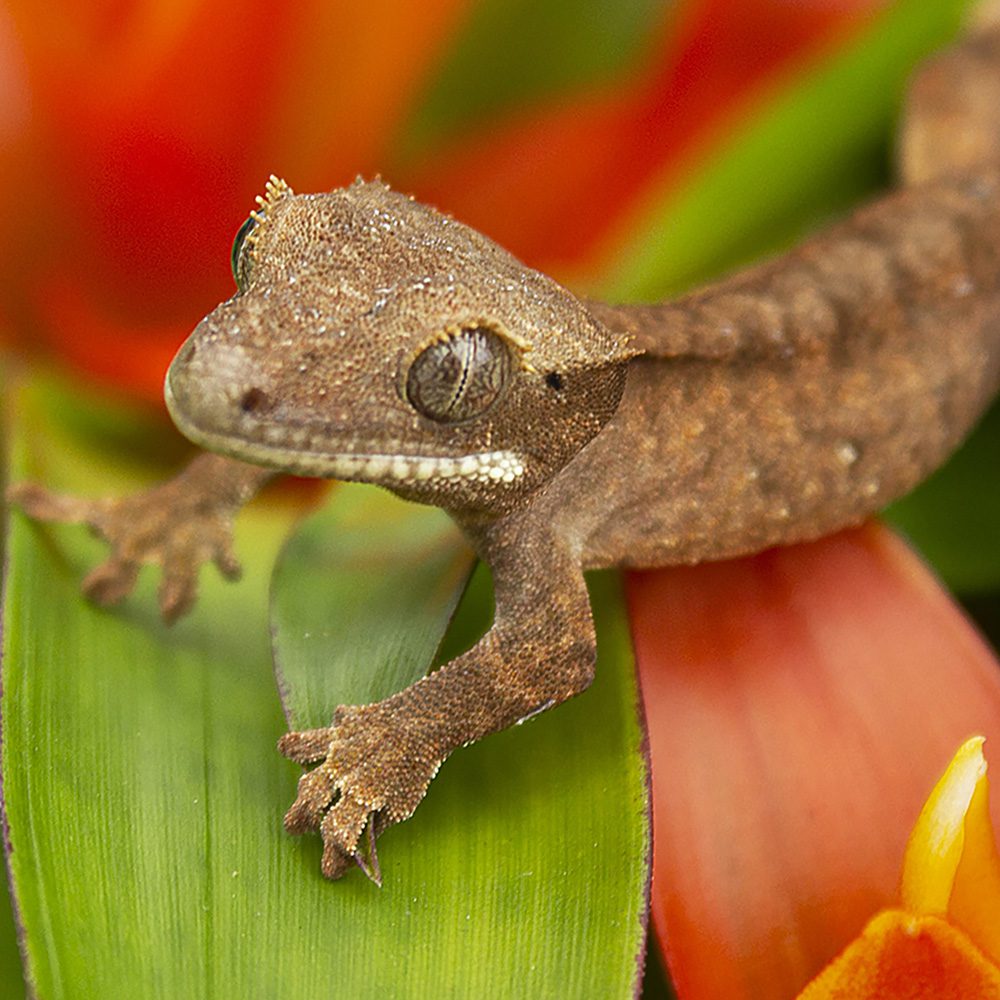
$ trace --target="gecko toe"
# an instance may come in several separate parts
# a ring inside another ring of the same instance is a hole
[[[96,512],[96,505],[94,501],[64,495],[52,492],[36,483],[23,482],[9,486],[4,494],[8,503],[19,507],[31,518],[42,521],[57,521],[71,523],[90,522]]]
[[[357,864],[372,881],[376,881],[373,870],[365,862],[356,849],[371,812],[369,806],[348,795],[341,795],[338,801],[324,815],[320,824],[320,831],[324,845],[322,866],[323,874],[328,878],[339,878],[350,864]]]
[[[220,546],[213,556],[213,561],[221,574],[226,580],[237,581],[242,577],[242,566],[233,551],[231,541],[227,539]]]
[[[324,877],[331,880],[336,880],[342,877],[350,868],[354,862],[352,857],[341,852],[335,844],[329,842],[324,844],[321,862],[321,871]]]
[[[284,817],[284,827],[289,833],[300,834],[317,828],[324,817],[324,811],[328,810],[337,795],[336,781],[329,769],[323,765],[305,774],[299,779],[296,798]]]
[[[139,567],[134,561],[113,556],[93,569],[84,579],[82,586],[85,595],[96,603],[106,607],[120,602],[133,589],[138,575]]]
[[[279,740],[277,746],[280,753],[287,758],[303,765],[317,762],[325,758],[333,738],[333,731],[328,727],[308,730],[285,733]]]
[[[158,599],[161,615],[166,624],[172,625],[193,607],[197,594],[196,576],[181,569],[171,571],[165,570],[158,592]]]

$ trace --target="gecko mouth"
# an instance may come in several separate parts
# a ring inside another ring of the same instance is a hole
[[[186,418],[173,396],[168,379],[165,389],[167,407],[175,424],[184,436],[205,449],[250,463],[304,476],[376,483],[418,484],[444,480],[459,480],[486,484],[513,483],[522,477],[526,470],[522,457],[509,450],[495,450],[471,453],[457,457],[370,452],[328,452],[311,447],[311,433],[307,428],[275,427],[253,420],[253,437],[235,432],[209,431]]]

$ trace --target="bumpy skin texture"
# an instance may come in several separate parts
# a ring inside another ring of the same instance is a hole
[[[913,486],[947,456],[987,406],[1000,376],[1000,33],[983,28],[929,66],[913,88],[900,157],[905,188],[787,254],[668,304],[620,307],[582,301],[469,228],[374,181],[315,196],[297,196],[274,178],[235,257],[240,292],[205,318],[176,357],[167,379],[167,404],[184,434],[226,457],[181,475],[193,497],[173,525],[156,524],[152,543],[134,543],[148,528],[140,498],[109,526],[105,506],[89,513],[33,488],[15,496],[36,517],[87,519],[117,546],[97,596],[118,597],[129,588],[144,551],[171,571],[166,536],[195,537],[184,558],[231,561],[223,523],[269,474],[245,465],[379,483],[402,496],[448,509],[493,571],[497,604],[494,625],[474,648],[402,692],[374,705],[339,707],[329,728],[285,735],[279,749],[308,766],[285,824],[294,834],[317,828],[324,839],[323,872],[338,878],[354,860],[377,878],[374,835],[412,814],[440,765],[453,750],[582,692],[592,677],[596,648],[582,569],[610,565],[649,566],[723,558],[814,537],[857,522]],[[367,827],[373,867],[369,868],[358,847]],[[165,602],[168,613],[189,603],[186,597]]]
[[[592,524],[583,557],[585,565],[654,565],[724,558],[818,536],[857,521],[912,488],[955,447],[995,393],[1000,360],[1000,169],[991,167],[902,192],[855,214],[850,220],[782,257],[670,305],[643,309],[593,307],[609,323],[632,330],[644,355],[631,363],[625,397],[614,420],[579,458],[579,474],[610,498]],[[613,490],[615,456],[628,446],[633,456],[627,497]],[[652,434],[636,437],[626,417],[641,412]],[[570,514],[570,496],[555,505]]]

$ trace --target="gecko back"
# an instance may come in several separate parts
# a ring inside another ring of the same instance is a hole
[[[822,535],[862,520],[912,488],[947,457],[977,421],[1000,385],[1000,24],[980,23],[968,37],[921,68],[909,93],[898,147],[902,188],[789,252],[673,302],[648,306],[591,306],[611,329],[630,333],[642,354],[631,362],[626,392],[616,418],[577,460],[577,478],[596,481],[609,499],[604,513],[587,521],[583,548],[587,565],[655,565],[725,558]],[[554,509],[573,509],[572,488],[555,497]],[[588,520],[576,509],[567,515],[567,524]]]

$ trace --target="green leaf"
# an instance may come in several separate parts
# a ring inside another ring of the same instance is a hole
[[[271,676],[266,619],[267,568],[290,521],[290,511],[249,513],[237,540],[248,570],[244,582],[229,588],[206,572],[200,610],[171,632],[156,620],[152,575],[121,611],[103,612],[81,600],[78,580],[104,549],[77,528],[42,528],[13,513],[9,529],[3,641],[3,784],[10,843],[9,867],[34,991],[39,998],[254,996],[282,996],[282,978],[273,965],[307,958],[306,945],[276,922],[300,919],[293,909],[268,911],[276,887],[299,874],[280,828],[280,803],[292,792],[293,778],[272,748],[283,727]],[[63,396],[35,389],[14,393],[11,478],[34,478],[61,489],[122,493],[137,486],[135,465],[95,447],[93,438],[53,415],[68,410]],[[136,415],[117,411],[122,427],[137,427]],[[258,955],[271,950],[274,963],[262,969]],[[157,428],[137,422],[148,443]],[[314,893],[310,906],[321,906],[322,895]]]
[[[599,640],[598,679],[589,692],[527,724],[498,734],[456,754],[446,763],[414,817],[383,835],[380,851],[385,887],[376,899],[330,893],[341,922],[358,934],[329,945],[338,962],[371,967],[405,941],[408,953],[422,956],[417,966],[393,962],[378,972],[381,994],[396,997],[457,996],[634,996],[642,950],[649,840],[644,767],[629,644],[615,578],[607,576],[594,580]],[[295,725],[326,725],[337,703],[354,703],[385,696],[418,678],[431,662],[468,573],[471,558],[456,529],[440,512],[407,504],[371,487],[339,487],[327,508],[294,537],[283,556],[275,583],[274,622],[276,654]],[[491,596],[481,577],[462,605],[452,648],[468,643],[469,621],[489,620]],[[319,854],[318,841],[302,846],[315,868]]]
[[[908,496],[897,502],[886,513],[887,519],[907,536],[928,560],[950,588],[963,595],[978,594],[1000,587],[1000,407],[996,403],[968,441],[945,465]]]
[[[288,718],[295,729],[327,726],[338,704],[366,703],[384,698],[419,679],[431,662],[474,566],[474,557],[451,520],[441,510],[409,506],[376,486],[340,485],[324,513],[307,521],[287,547],[276,570],[272,603],[275,638],[275,664]]]
[[[552,995],[569,982],[603,997],[632,995],[641,945],[648,844],[647,810],[632,666],[620,608],[611,583],[603,583],[601,677],[591,692],[560,710],[464,752],[446,765],[418,815],[382,838],[386,888],[378,891],[356,872],[335,885],[319,877],[319,838],[290,838],[281,830],[281,815],[293,798],[298,769],[278,756],[273,746],[285,728],[271,670],[267,613],[268,572],[295,511],[274,498],[246,512],[236,539],[246,578],[233,587],[206,570],[200,604],[190,619],[169,630],[156,620],[152,572],[122,609],[103,612],[79,598],[79,578],[104,549],[77,527],[39,527],[14,512],[9,525],[2,668],[3,783],[11,849],[9,864],[33,989],[39,1000],[206,997],[439,997]],[[13,393],[10,476],[35,478],[59,489],[116,494],[133,489],[150,475],[148,461],[101,447],[100,420],[80,421],[89,406],[46,387]],[[157,441],[158,427],[104,407],[126,441]]]
[[[9,1000],[20,1000],[26,996],[21,969],[21,961],[17,941],[16,930],[10,897],[5,894],[6,899],[0,900],[0,995]]]

